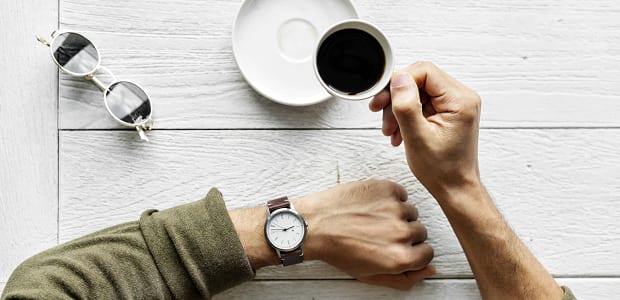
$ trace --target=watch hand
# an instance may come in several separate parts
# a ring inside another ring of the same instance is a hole
[[[274,225],[278,227],[277,229],[284,230],[285,230],[283,226],[280,225],[275,223],[276,222],[272,222],[272,225]]]

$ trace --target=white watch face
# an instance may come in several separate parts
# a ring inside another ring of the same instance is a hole
[[[266,225],[266,230],[267,238],[274,247],[286,251],[296,249],[303,242],[305,231],[305,227],[301,218],[294,213],[288,210],[279,210],[273,214]]]

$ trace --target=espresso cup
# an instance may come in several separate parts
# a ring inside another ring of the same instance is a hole
[[[389,83],[394,66],[392,50],[386,36],[373,24],[357,19],[350,19],[334,24],[323,33],[313,53],[313,64],[315,73],[321,85],[333,96],[348,100],[360,100],[370,98],[382,91]]]

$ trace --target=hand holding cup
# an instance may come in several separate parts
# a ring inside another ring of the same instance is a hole
[[[449,192],[467,185],[480,184],[478,165],[478,134],[481,104],[479,95],[430,62],[418,62],[393,75],[390,87],[374,97],[370,104],[370,110],[377,112],[383,110],[383,134],[391,137],[392,145],[397,146],[404,142],[408,164],[413,173],[435,198],[441,199]]]

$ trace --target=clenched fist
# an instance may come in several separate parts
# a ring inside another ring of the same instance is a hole
[[[320,259],[340,269],[363,282],[401,289],[409,289],[416,283],[435,274],[435,269],[429,265],[433,257],[433,248],[424,242],[428,238],[425,226],[418,221],[418,211],[414,205],[406,202],[408,194],[403,187],[393,182],[380,180],[369,180],[342,184],[322,192],[313,194],[298,200],[295,205],[309,223],[306,252],[310,259]]]

